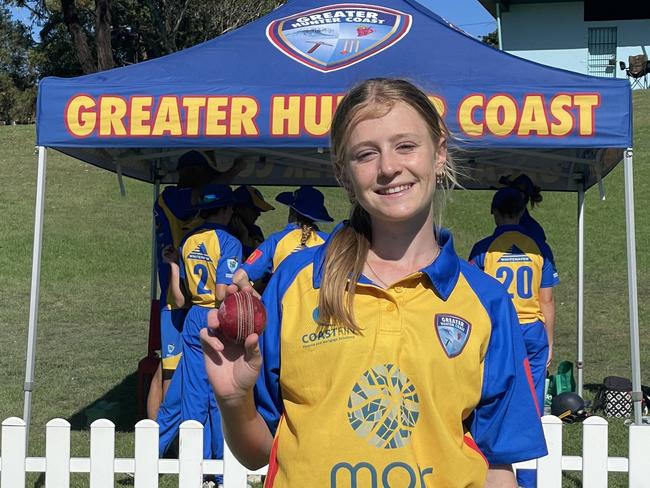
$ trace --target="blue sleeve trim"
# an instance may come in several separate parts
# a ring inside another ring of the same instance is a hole
[[[215,230],[220,246],[220,254],[218,262],[216,266],[216,284],[230,285],[234,274],[241,262],[242,258],[242,247],[240,242],[235,238],[226,232],[219,230]]]
[[[535,458],[546,454],[546,447],[540,417],[536,407],[529,378],[524,365],[527,357],[522,335],[515,309],[505,289],[494,279],[463,262],[462,272],[489,315],[492,325],[489,344],[484,361],[483,380],[481,399],[473,412],[470,429],[476,443],[491,464],[507,464]]]
[[[256,250],[260,253],[252,263],[245,262],[241,267],[247,274],[250,281],[257,281],[262,279],[272,273],[273,262],[273,258],[280,238],[287,234],[287,231],[281,231],[271,235],[259,245]]]

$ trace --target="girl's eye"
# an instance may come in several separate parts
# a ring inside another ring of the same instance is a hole
[[[416,144],[410,143],[403,143],[398,145],[397,149],[401,152],[409,152],[415,149],[416,148]]]
[[[363,161],[371,158],[374,153],[371,151],[364,151],[359,153],[355,156],[355,159],[358,161]]]

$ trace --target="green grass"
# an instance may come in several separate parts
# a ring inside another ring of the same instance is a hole
[[[44,456],[44,424],[53,417],[69,418],[73,426],[72,456],[89,455],[89,433],[85,425],[85,410],[100,399],[121,402],[116,447],[118,457],[133,457],[133,427],[136,417],[134,374],[139,360],[146,352],[148,320],[151,219],[151,186],[126,179],[127,196],[120,196],[116,176],[50,150],[48,161],[37,354],[29,455]],[[0,173],[4,182],[0,195],[0,212],[3,221],[0,237],[0,294],[3,303],[0,312],[0,372],[0,419],[23,415],[23,387],[28,316],[36,174],[33,126],[0,127]],[[598,384],[607,375],[630,376],[626,249],[623,195],[623,164],[604,179],[608,199],[600,202],[596,187],[587,192],[585,218],[585,384]],[[562,280],[556,291],[557,315],[554,368],[561,359],[576,359],[576,194],[548,193],[533,215],[545,227]],[[650,291],[650,229],[648,218],[650,191],[645,183],[650,180],[650,92],[634,92],[635,123],[635,188],[639,306],[642,351],[649,351],[650,341],[648,333],[650,304],[646,299]],[[491,232],[494,224],[489,212],[490,192],[456,191],[447,209],[445,223],[454,232],[457,251],[465,257],[475,241]],[[627,456],[627,429],[621,421],[610,421],[610,456]],[[346,199],[340,189],[325,189],[327,206],[337,221],[347,215]],[[581,426],[565,427],[565,453],[578,455],[581,450]],[[267,235],[285,224],[287,211],[280,209],[262,216],[261,225]],[[565,474],[565,487],[580,487],[580,473]],[[609,486],[627,486],[627,476],[612,473]],[[650,360],[642,354],[643,383],[649,383]],[[74,487],[88,486],[88,475],[73,474]],[[272,200],[281,188],[261,187],[265,197]],[[178,482],[170,475],[161,478],[161,486],[174,486]],[[43,486],[32,474],[29,486]],[[120,477],[118,487],[130,482]]]

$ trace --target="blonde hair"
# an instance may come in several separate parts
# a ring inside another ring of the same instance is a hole
[[[400,79],[378,78],[367,80],[349,91],[338,106],[332,122],[330,134],[331,141],[330,150],[336,178],[346,190],[352,204],[349,222],[331,239],[325,255],[319,300],[319,325],[345,327],[357,333],[362,332],[354,319],[353,302],[357,283],[361,275],[372,241],[371,220],[369,215],[356,200],[347,172],[349,157],[347,150],[350,135],[357,124],[364,120],[381,117],[388,113],[397,102],[405,103],[415,110],[424,120],[437,150],[441,140],[449,141],[450,134],[442,119],[425,93],[408,81]],[[433,207],[435,224],[439,228],[447,191],[457,185],[456,171],[453,159],[448,155],[446,162],[438,174]]]

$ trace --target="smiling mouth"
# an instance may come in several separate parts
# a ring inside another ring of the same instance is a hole
[[[401,193],[406,191],[410,189],[413,185],[412,183],[410,184],[406,184],[392,187],[388,188],[380,189],[375,192],[379,194],[380,195],[393,195]]]

